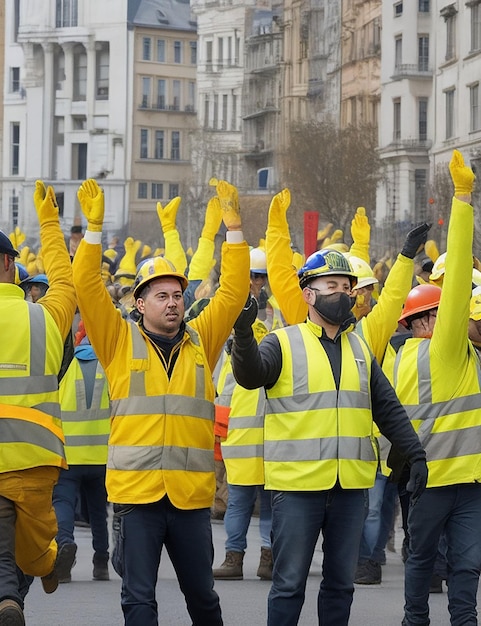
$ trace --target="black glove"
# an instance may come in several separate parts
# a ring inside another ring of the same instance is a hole
[[[257,300],[252,296],[250,294],[245,305],[234,324],[234,328],[236,335],[244,335],[252,333],[252,325],[257,318],[258,308]]]
[[[432,224],[423,223],[413,229],[407,234],[405,242],[402,249],[401,254],[407,258],[414,259],[417,253],[421,250],[427,239],[427,235],[432,225]]]
[[[410,468],[410,475],[409,480],[406,486],[406,490],[411,493],[411,504],[414,505],[423,492],[426,487],[428,476],[428,469],[425,458],[413,462]]]

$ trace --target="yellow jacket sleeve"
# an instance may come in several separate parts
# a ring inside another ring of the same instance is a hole
[[[200,236],[197,249],[190,262],[188,276],[189,280],[203,280],[207,279],[213,266],[214,260],[215,243],[209,239]]]
[[[225,342],[229,336],[236,320],[246,302],[250,290],[249,253],[249,248],[246,242],[239,244],[232,244],[225,242],[222,247],[221,264],[221,270],[219,282],[219,286],[209,304],[190,324],[200,334],[210,368],[213,371]]]
[[[289,229],[287,220],[285,216],[272,218],[269,214],[266,235],[266,250],[268,278],[270,287],[287,324],[291,325],[303,322],[307,318],[308,306],[303,299],[296,270],[292,264],[292,253]]]
[[[38,301],[49,312],[58,327],[64,342],[71,329],[76,309],[76,298],[75,289],[73,284],[71,260],[65,244],[65,240],[58,221],[49,221],[40,225],[40,239],[42,248],[45,271],[48,277],[50,286],[45,295]]]
[[[165,245],[165,258],[172,262],[177,271],[181,273],[185,273],[187,266],[187,260],[185,252],[180,241],[179,231],[175,229],[174,230],[170,230],[164,233]]]
[[[382,363],[387,346],[391,337],[397,328],[403,305],[411,288],[415,261],[399,254],[387,277],[385,284],[378,301],[369,314],[360,320],[356,327],[356,331],[364,338],[379,363]]]

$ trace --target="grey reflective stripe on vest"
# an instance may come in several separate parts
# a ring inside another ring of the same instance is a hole
[[[230,406],[233,392],[236,385],[236,380],[231,370],[226,375],[223,388],[221,394],[216,398],[215,403],[224,406]]]
[[[0,438],[2,444],[11,443],[24,443],[33,445],[47,450],[65,459],[64,453],[63,443],[59,438],[46,428],[35,423],[19,419],[7,418],[2,418],[0,421]]]
[[[175,470],[205,472],[212,472],[214,468],[214,458],[212,450],[194,448],[163,446],[109,446],[107,465],[109,469],[122,470]]]
[[[112,416],[125,416],[165,414],[196,417],[214,422],[214,404],[205,399],[204,366],[196,364],[196,397],[165,394],[158,396],[147,396],[145,388],[145,371],[131,371],[130,384],[130,397],[111,401]],[[109,444],[107,468],[115,470],[137,471],[148,470],[176,470],[206,472],[212,472],[214,468],[213,450],[168,446],[126,446]],[[146,342],[137,325],[132,324],[133,359],[148,360],[148,353]],[[186,325],[186,331],[195,345],[200,346],[200,340],[195,330]]]
[[[76,402],[77,410],[73,411],[62,409],[62,421],[66,422],[87,421],[96,421],[110,418],[110,406],[105,408],[101,408],[102,397],[105,384],[105,379],[103,374],[103,370],[99,362],[97,362],[96,375],[94,382],[91,405],[89,409],[87,407],[85,383],[84,378],[75,380],[76,398]],[[97,377],[100,373],[101,377]]]
[[[66,445],[70,447],[95,446],[106,446],[108,443],[109,434],[98,434],[96,435],[92,434],[90,435],[66,435]]]
[[[262,387],[258,393],[258,401],[256,407],[256,415],[252,416],[229,417],[229,432],[239,430],[264,427],[266,400],[265,391]],[[228,441],[221,443],[222,454],[223,458],[247,458],[256,457],[263,458],[264,444],[229,444]]]
[[[58,380],[56,374],[46,375],[45,370],[47,341],[45,311],[41,305],[27,302],[29,314],[30,338],[30,376],[0,378],[0,395],[30,395],[56,392],[58,388]],[[44,402],[30,406],[53,417],[60,418],[60,408],[57,402]]]
[[[353,437],[325,437],[290,441],[264,441],[265,461],[272,462],[282,462],[313,461],[333,459],[347,459],[369,461],[375,461],[376,457],[370,437],[361,438]]]
[[[253,458],[256,457],[262,459],[264,454],[264,445],[260,444],[238,445],[226,445],[221,444],[222,452],[223,459]]]

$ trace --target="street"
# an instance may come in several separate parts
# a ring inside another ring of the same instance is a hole
[[[44,594],[39,578],[35,580],[26,599],[25,613],[27,626],[118,626],[124,623],[120,603],[120,580],[110,567],[111,580],[107,582],[92,581],[92,554],[90,529],[86,528],[76,528],[75,533],[78,546],[77,563],[72,571],[72,583],[60,585],[53,595]],[[261,626],[266,623],[266,600],[271,583],[257,579],[256,574],[260,552],[258,519],[254,517],[249,530],[248,545],[244,562],[244,581],[216,581],[215,587],[220,597],[225,626]],[[383,568],[383,581],[381,585],[364,587],[356,586],[350,622],[351,626],[397,626],[401,624],[403,604],[403,565],[399,553],[387,552],[387,563]],[[169,559],[164,550],[161,564],[157,589],[157,599],[159,606],[159,624],[166,626],[182,625],[187,626],[191,624]],[[315,554],[306,591],[306,598],[299,624],[303,626],[313,626],[317,624],[316,601],[320,578],[319,572],[322,555],[319,548]],[[445,590],[443,594],[431,595],[430,602],[431,611],[430,615],[433,626],[448,626],[447,595]],[[213,523],[213,532],[215,551],[214,566],[220,565],[224,559],[224,544],[225,536],[223,524]],[[396,547],[400,546],[402,529],[396,528]]]

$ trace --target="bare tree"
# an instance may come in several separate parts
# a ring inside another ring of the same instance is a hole
[[[345,239],[350,239],[349,227],[357,206],[365,206],[368,212],[374,209],[376,188],[382,177],[382,166],[377,149],[377,137],[375,128],[370,125],[352,126],[342,129],[329,122],[308,121],[295,124],[291,129],[289,145],[283,156],[284,178],[286,185],[291,189],[293,201],[289,219],[293,231],[302,232],[303,214],[305,210],[318,211],[320,223],[327,222],[344,231]]]

